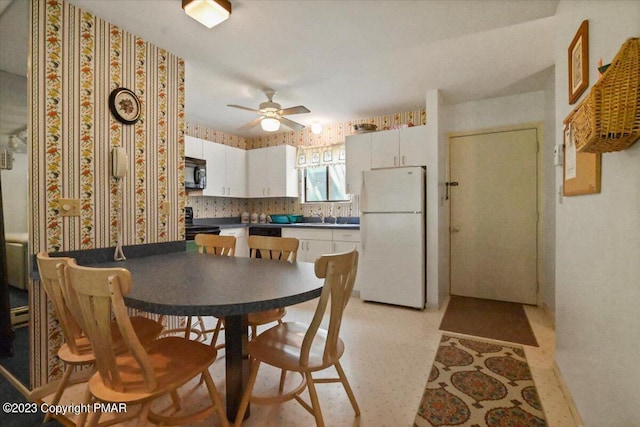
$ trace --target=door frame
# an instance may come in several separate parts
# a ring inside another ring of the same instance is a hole
[[[446,182],[450,182],[451,158],[451,143],[453,138],[525,130],[536,130],[537,150],[537,213],[536,274],[537,289],[536,298],[537,306],[542,307],[544,303],[544,293],[543,289],[544,283],[543,277],[544,255],[544,224],[543,220],[544,200],[544,167],[543,163],[544,153],[544,133],[543,122],[531,122],[521,124],[477,129],[466,131],[451,132],[446,134],[447,143],[446,148],[446,168],[445,172]],[[447,203],[446,227],[450,231],[447,234],[449,278],[449,287],[448,285],[449,296],[451,296],[451,240],[450,236],[451,218],[451,203]]]

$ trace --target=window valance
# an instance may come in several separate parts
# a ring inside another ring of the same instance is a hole
[[[310,167],[326,166],[340,164],[345,164],[345,144],[335,144],[337,145],[313,147],[299,147],[297,153],[296,168],[303,169]]]

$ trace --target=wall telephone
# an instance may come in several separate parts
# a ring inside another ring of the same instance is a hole
[[[111,152],[112,168],[112,176],[119,179],[124,178],[127,172],[128,168],[128,157],[123,147],[114,147]]]

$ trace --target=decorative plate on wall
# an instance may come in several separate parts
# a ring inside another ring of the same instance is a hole
[[[134,124],[140,119],[140,101],[133,91],[125,88],[117,88],[111,92],[109,99],[109,107],[114,117],[119,121],[125,124]]]

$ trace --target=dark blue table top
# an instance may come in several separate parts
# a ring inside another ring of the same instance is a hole
[[[292,305],[318,297],[324,281],[316,277],[313,263],[296,262],[292,264],[277,261],[236,257],[222,257],[190,252],[177,252],[166,254],[130,259],[123,261],[92,264],[91,267],[120,267],[128,269],[132,275],[132,290],[125,298],[126,305],[153,313],[173,315],[212,315],[217,317],[231,315],[239,315]]]

